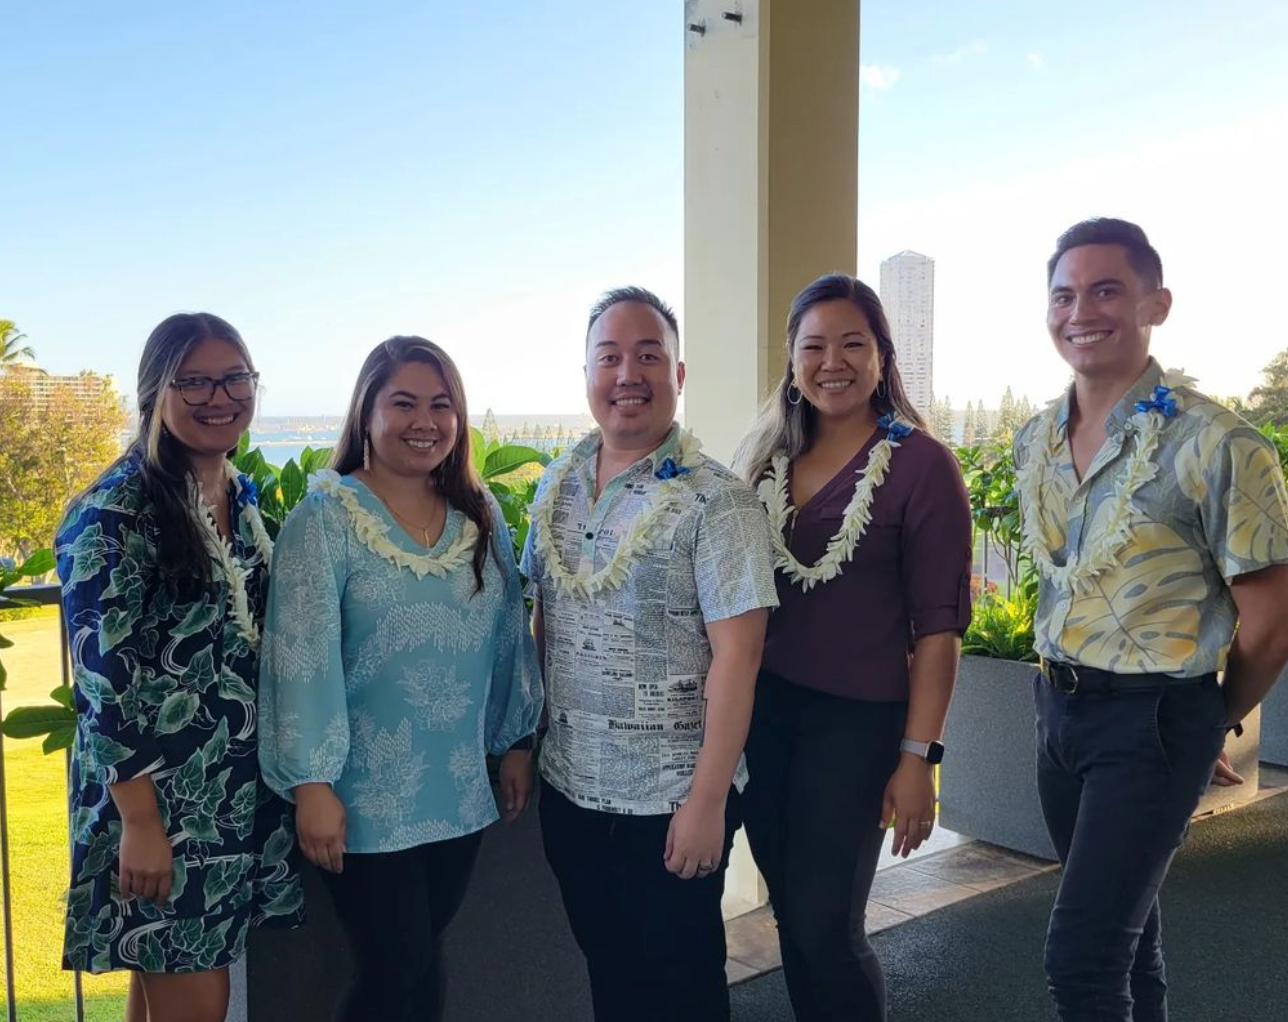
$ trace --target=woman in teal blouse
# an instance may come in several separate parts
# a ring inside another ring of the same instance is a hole
[[[321,867],[355,956],[356,981],[341,1010],[341,1019],[439,1019],[443,994],[440,947],[443,931],[460,905],[484,829],[498,818],[484,754],[502,755],[501,786],[508,820],[522,812],[531,793],[530,747],[542,705],[538,667],[509,536],[499,508],[471,468],[466,399],[457,369],[444,351],[423,338],[397,337],[376,347],[362,369],[331,470],[313,477],[309,494],[288,518],[277,543],[266,620],[260,683],[261,768],[268,785],[296,803],[296,829],[304,855]]]

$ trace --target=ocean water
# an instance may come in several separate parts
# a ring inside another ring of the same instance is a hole
[[[260,448],[268,463],[280,468],[293,459],[298,461],[306,447],[317,449],[335,447],[342,423],[338,417],[306,417],[286,418],[260,417],[251,426],[251,446]],[[586,413],[570,413],[566,415],[493,415],[494,427],[502,437],[545,451],[570,446],[595,425]],[[482,429],[485,421],[472,418],[471,424]]]

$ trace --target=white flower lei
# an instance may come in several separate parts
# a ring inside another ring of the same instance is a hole
[[[665,512],[681,501],[682,473],[663,480],[620,539],[613,556],[603,568],[593,573],[583,569],[574,573],[567,569],[553,539],[553,506],[563,482],[573,466],[573,459],[569,458],[551,473],[543,498],[531,506],[534,546],[557,588],[574,597],[588,601],[604,591],[618,588],[628,576],[632,562],[649,544],[652,532]],[[700,442],[688,431],[681,431],[678,441],[678,467],[691,470],[699,464]]]
[[[1022,531],[1024,543],[1040,572],[1059,588],[1072,592],[1088,592],[1096,578],[1118,563],[1118,556],[1131,539],[1131,518],[1140,512],[1134,502],[1135,495],[1158,474],[1158,466],[1152,461],[1167,417],[1151,408],[1133,413],[1130,420],[1137,424],[1135,447],[1115,485],[1109,516],[1104,526],[1083,550],[1081,556],[1063,565],[1056,564],[1052,552],[1043,541],[1040,514],[1042,477],[1052,471],[1060,444],[1055,415],[1049,415],[1045,436],[1030,439],[1024,466],[1017,469],[1017,485],[1022,507]],[[1194,379],[1169,369],[1162,377],[1161,385],[1169,390],[1192,383]]]
[[[389,539],[390,525],[362,506],[356,493],[342,484],[340,476],[332,470],[323,470],[310,477],[308,484],[309,492],[319,492],[338,498],[347,513],[357,536],[371,552],[400,568],[410,570],[421,580],[429,573],[441,579],[471,560],[479,535],[479,529],[472,520],[466,519],[459,537],[441,554],[415,554],[402,549]]]
[[[220,570],[229,587],[231,614],[240,634],[246,641],[252,650],[257,650],[260,643],[260,630],[250,609],[247,586],[248,566],[236,558],[230,541],[221,534],[212,510],[204,501],[201,485],[197,484],[193,489],[198,513],[197,518],[209,554]],[[257,507],[249,502],[242,510],[241,516],[249,526],[253,542],[262,562],[266,567],[271,564],[273,546]],[[239,495],[243,489],[238,472],[230,462],[225,462],[224,475],[227,481],[235,484]]]
[[[781,454],[773,456],[771,472],[758,484],[757,495],[765,507],[772,526],[772,539],[775,555],[775,567],[806,592],[816,585],[828,582],[842,572],[843,565],[850,561],[871,519],[871,508],[875,493],[885,480],[894,448],[901,446],[890,431],[872,449],[864,467],[856,471],[857,479],[839,530],[828,542],[823,556],[813,565],[804,565],[790,552],[784,532],[796,509],[791,505],[789,493],[788,456]]]

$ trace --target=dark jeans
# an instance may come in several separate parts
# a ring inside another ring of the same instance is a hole
[[[746,754],[750,779],[744,795],[744,814],[751,849],[767,885],[777,921],[786,984],[797,1022],[880,1022],[887,1017],[883,971],[864,931],[866,904],[886,832],[879,828],[884,790],[899,760],[908,704],[854,701],[794,686],[772,675],[761,673]]]
[[[738,795],[731,789],[726,809],[724,854],[719,868],[708,876],[683,881],[666,870],[663,856],[672,815],[630,816],[584,808],[574,804],[548,783],[541,787],[539,811],[546,856],[560,887],[571,929],[587,962],[596,1022],[729,1022],[730,1006],[725,972],[726,946],[721,906],[729,850],[739,822]]]
[[[354,957],[355,978],[337,1013],[339,1022],[437,1022],[443,1014],[444,990],[442,943],[444,931],[460,907],[480,847],[483,831],[458,838],[424,844],[397,853],[345,854],[342,874],[321,871]]]
[[[1047,935],[1046,968],[1049,986],[1061,1022],[1165,1022],[1167,1011],[1158,893],[1199,800],[1210,781],[1224,738],[1225,703],[1215,679],[1139,692],[1065,694],[1054,690],[1039,677],[1035,682],[1038,784],[1045,820],[1064,868]]]

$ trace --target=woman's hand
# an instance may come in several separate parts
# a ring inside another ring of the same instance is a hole
[[[533,788],[533,772],[531,762],[531,751],[524,749],[512,749],[503,756],[499,770],[499,780],[502,798],[503,812],[503,820],[507,823],[513,822],[524,812],[530,800]]]
[[[336,873],[342,872],[346,829],[346,809],[328,783],[310,783],[295,787],[296,807],[295,820],[297,836],[301,850],[308,861],[321,868]]]
[[[905,858],[922,844],[932,833],[935,817],[935,799],[933,779],[933,766],[920,757],[910,753],[904,753],[884,792],[882,818],[879,824],[883,829],[890,829],[893,819],[894,835],[891,853]]]
[[[159,817],[155,813],[138,821],[123,818],[119,857],[119,888],[122,898],[136,897],[153,901],[157,906],[164,906],[169,899],[173,876],[173,849]]]

